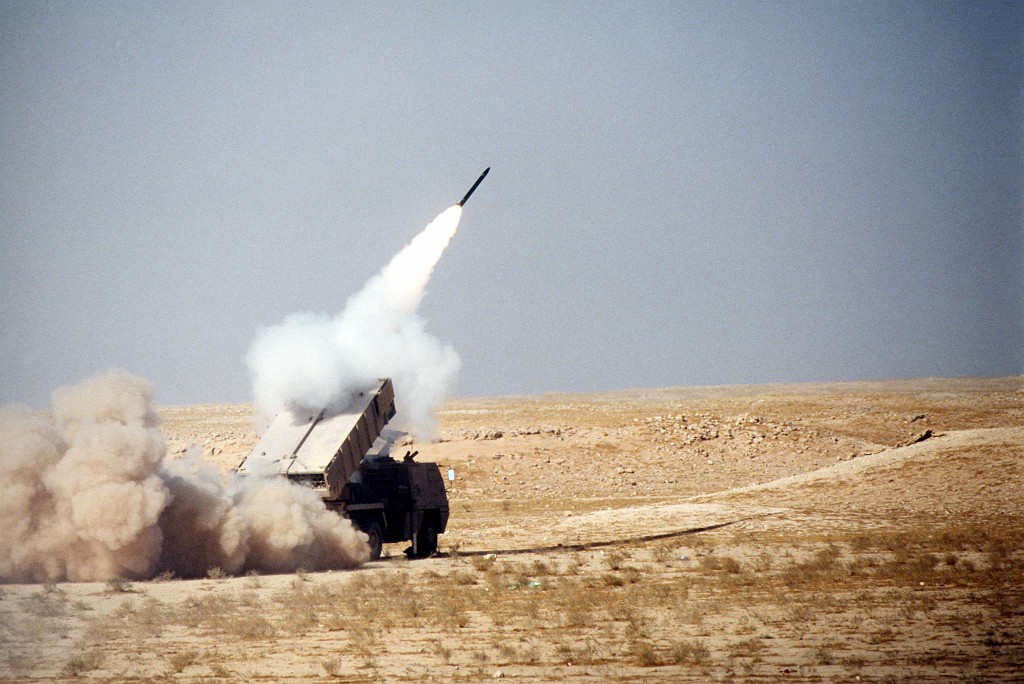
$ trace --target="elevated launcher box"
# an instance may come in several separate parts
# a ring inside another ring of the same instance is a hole
[[[394,391],[391,379],[381,379],[378,384],[351,396],[348,402],[336,410],[306,411],[299,409],[285,410],[278,414],[250,453],[237,469],[240,473],[279,474],[312,488],[327,502],[341,502],[343,489],[383,432],[385,426],[395,414]]]

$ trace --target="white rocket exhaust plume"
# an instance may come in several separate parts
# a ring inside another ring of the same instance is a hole
[[[350,521],[327,510],[313,491],[281,479],[248,478],[229,481],[226,487],[217,469],[194,460],[167,461],[165,446],[151,402],[151,387],[141,378],[114,371],[53,393],[53,422],[23,406],[0,407],[0,577],[0,581],[81,581],[148,577],[167,569],[181,576],[202,576],[215,567],[233,573],[255,570],[272,572],[350,567],[369,559],[367,536],[354,528]]]
[[[184,577],[202,576],[215,567],[234,575],[249,570],[274,572],[352,567],[369,559],[368,538],[347,519],[328,510],[313,491],[282,478],[230,477],[226,483],[216,468],[200,462],[197,454],[178,461],[168,460],[146,380],[114,371],[53,393],[53,421],[22,406],[0,408],[0,581],[81,581],[149,577],[166,569]],[[401,416],[422,437],[433,436],[437,412],[461,364],[455,351],[429,334],[417,312],[433,269],[458,227],[463,204],[487,174],[486,170],[459,204],[443,212],[358,292],[338,315],[297,314],[272,327],[259,331],[247,355],[257,405],[271,414],[286,406],[328,407],[380,377],[391,377],[402,392]]]
[[[455,205],[440,214],[356,294],[349,299],[341,313],[332,317],[311,313],[297,313],[286,318],[279,324],[259,331],[246,356],[253,381],[255,404],[271,415],[288,406],[327,407],[381,377],[392,377],[401,397],[399,416],[419,437],[432,438],[436,430],[436,411],[448,393],[461,364],[456,352],[427,332],[424,320],[416,314],[436,263],[454,235],[463,211],[461,205]]]

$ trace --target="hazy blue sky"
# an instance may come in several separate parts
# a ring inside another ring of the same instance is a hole
[[[461,197],[485,166],[493,171],[467,205],[459,233],[441,260],[421,311],[433,333],[462,355],[458,395],[602,390],[628,387],[929,376],[1008,375],[1024,372],[1024,229],[1022,225],[1022,47],[1024,4],[987,2],[269,3],[32,2],[0,2],[0,400],[44,405],[52,389],[116,365],[152,380],[160,405],[250,400],[245,354],[256,330],[299,310],[333,313],[437,214]]]

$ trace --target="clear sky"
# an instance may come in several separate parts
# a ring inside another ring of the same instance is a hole
[[[931,376],[1012,375],[1024,372],[1024,229],[1022,225],[1022,46],[1024,5],[1014,2],[421,2],[369,3],[49,2],[8,0],[0,6],[0,400],[46,405],[51,389],[116,366],[152,380],[158,404],[245,402],[252,397],[244,356],[257,330],[300,310],[332,314],[428,222],[463,195],[485,166],[493,169],[468,204],[458,233],[438,265],[421,310],[431,332],[461,354],[460,396],[667,386]]]

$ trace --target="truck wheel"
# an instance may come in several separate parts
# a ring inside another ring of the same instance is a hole
[[[424,522],[418,534],[417,541],[417,556],[425,558],[431,556],[436,552],[438,539],[436,530],[432,522]]]
[[[373,561],[379,560],[381,556],[383,539],[382,530],[379,522],[375,521],[370,521],[361,527],[368,536],[368,542],[370,549],[370,560]]]

